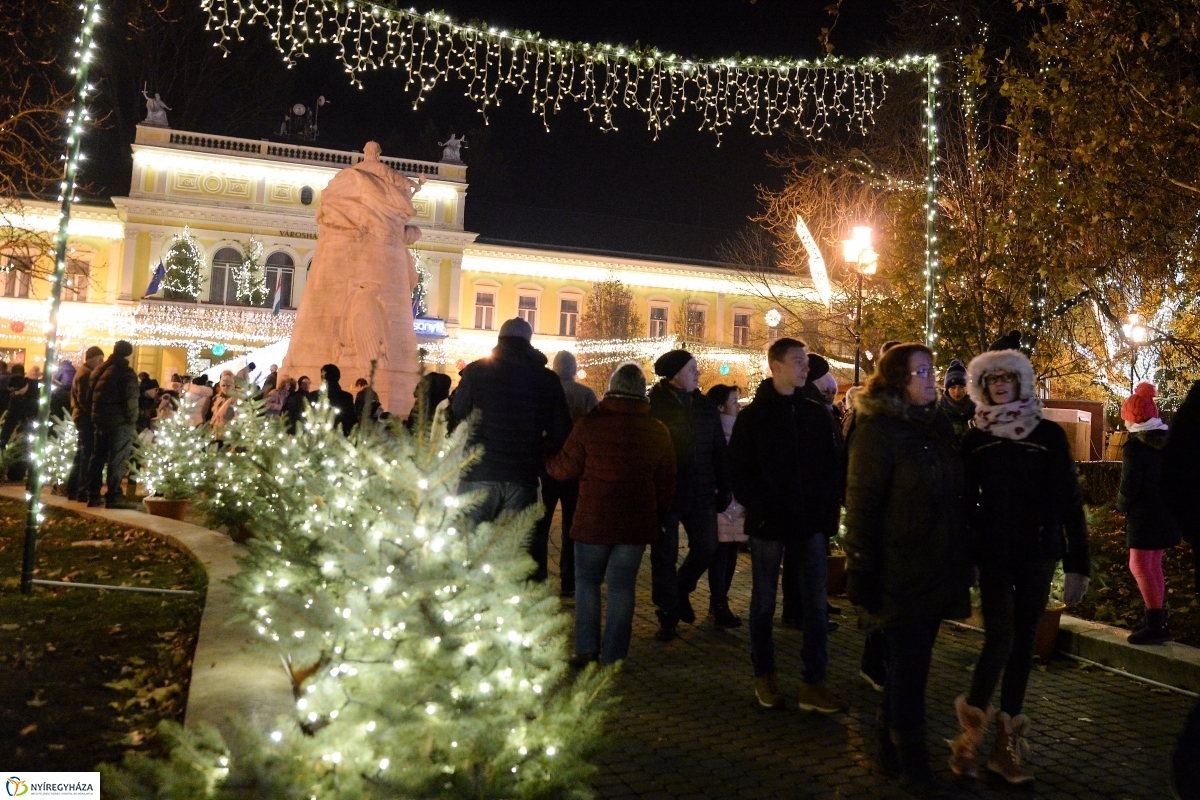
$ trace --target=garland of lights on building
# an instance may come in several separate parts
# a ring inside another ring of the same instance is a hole
[[[570,101],[582,106],[591,121],[599,121],[603,130],[617,130],[613,114],[622,108],[642,114],[654,137],[689,110],[699,115],[699,130],[712,129],[720,145],[722,130],[737,121],[747,121],[752,132],[769,136],[786,123],[817,139],[837,124],[866,133],[887,93],[886,73],[923,72],[926,80],[925,139],[928,156],[926,180],[926,343],[936,350],[937,220],[936,58],[929,56],[852,60],[831,56],[816,60],[743,57],[714,60],[689,59],[654,48],[548,40],[532,32],[460,23],[442,12],[421,12],[358,0],[200,0],[221,49],[243,40],[242,25],[263,24],[289,66],[319,45],[334,44],[353,85],[361,86],[361,75],[384,67],[403,68],[417,109],[435,87],[453,77],[467,85],[464,94],[478,105],[481,114],[500,104],[502,86],[530,96],[531,108],[549,130],[549,118]]]

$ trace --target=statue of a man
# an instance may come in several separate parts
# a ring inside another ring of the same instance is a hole
[[[283,369],[290,374],[318,375],[322,364],[338,364],[346,387],[359,377],[370,380],[374,364],[374,388],[384,409],[405,416],[413,403],[412,393],[419,378],[417,344],[413,327],[412,292],[419,279],[409,246],[421,238],[420,228],[407,224],[416,213],[411,199],[424,182],[411,180],[381,161],[379,144],[368,142],[361,162],[338,173],[322,191],[316,219],[318,226],[317,245]]]
[[[170,127],[166,113],[166,111],[173,110],[164,103],[160,94],[156,92],[153,98],[150,97],[144,87],[142,94],[146,98],[147,114],[143,124],[147,125],[163,127]]]
[[[447,141],[437,143],[444,148],[441,161],[448,162],[461,163],[461,147],[466,146],[465,137],[456,137],[453,132]]]

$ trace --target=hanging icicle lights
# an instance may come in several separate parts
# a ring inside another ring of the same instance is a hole
[[[415,92],[414,109],[442,81],[455,76],[466,84],[465,95],[476,102],[482,115],[501,102],[500,88],[506,86],[531,95],[533,112],[542,116],[543,124],[569,100],[581,104],[592,122],[599,119],[604,130],[615,130],[614,114],[621,106],[642,113],[655,136],[689,108],[701,115],[699,130],[712,129],[718,136],[739,117],[747,118],[753,133],[768,135],[789,121],[816,139],[837,123],[865,132],[886,95],[886,72],[926,70],[930,57],[799,60],[748,58],[698,61],[650,48],[545,40],[534,33],[460,24],[441,12],[422,13],[352,0],[200,0],[209,17],[209,29],[220,33],[219,47],[228,50],[230,42],[243,40],[241,25],[264,23],[287,63],[292,64],[316,44],[334,44],[353,83],[361,87],[361,75],[388,65],[407,70],[406,90]]]

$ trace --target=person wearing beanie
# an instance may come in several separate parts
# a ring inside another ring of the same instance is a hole
[[[944,380],[944,389],[940,402],[940,408],[951,421],[956,438],[961,439],[969,429],[975,413],[976,407],[967,390],[967,370],[960,360],[954,359],[947,369]]]
[[[92,376],[104,361],[104,354],[101,348],[92,345],[86,350],[82,365],[77,372],[71,388],[71,411],[77,434],[76,450],[67,484],[68,499],[87,503],[88,499],[87,476],[93,445],[94,434],[91,418],[92,386]]]
[[[544,469],[544,449],[557,452],[571,431],[571,417],[560,377],[545,367],[548,359],[531,345],[532,328],[527,321],[517,317],[504,322],[491,356],[470,363],[460,371],[460,382],[449,399],[452,418],[471,425],[466,447],[481,446],[483,453],[465,472],[460,483],[460,494],[476,493],[477,498],[467,515],[474,522],[493,521],[502,513],[519,511],[538,502],[538,483]],[[548,575],[546,542],[531,536],[530,553],[537,566],[532,578],[543,583]]]
[[[752,586],[749,625],[754,693],[763,708],[782,708],[785,700],[777,678],[773,624],[780,571],[789,552],[794,560],[803,616],[802,681],[798,699],[800,710],[830,715],[844,710],[846,704],[826,690],[828,617],[826,608],[828,541],[837,530],[840,489],[835,425],[823,402],[811,400],[802,390],[807,380],[809,364],[804,342],[784,337],[773,342],[766,356],[772,376],[760,383],[753,401],[737,415],[729,445],[729,467],[736,500],[746,508],[745,533],[749,536],[752,570]]]
[[[575,542],[575,653],[570,662],[580,667],[591,661],[612,664],[626,659],[631,641],[637,578],[645,548],[661,536],[661,520],[670,513],[675,487],[676,460],[667,426],[650,416],[645,377],[639,365],[627,362],[614,370],[608,389],[598,406],[577,421],[561,451],[546,462],[546,472],[560,482],[579,481],[578,505],[571,534]],[[601,630],[601,584],[607,584],[607,610]]]
[[[326,393],[329,404],[336,414],[336,422],[341,428],[344,436],[348,437],[356,422],[354,396],[340,386],[340,368],[334,364],[325,364],[321,369],[322,387]]]
[[[1160,488],[1163,468],[1163,452],[1168,440],[1168,426],[1161,421],[1155,401],[1156,386],[1142,381],[1122,406],[1121,415],[1130,433],[1123,449],[1121,481],[1117,499],[1117,509],[1125,513],[1127,544],[1130,550],[1129,567],[1137,583],[1145,605],[1144,621],[1133,629],[1127,640],[1132,644],[1164,644],[1172,639],[1169,623],[1169,612],[1165,605],[1165,583],[1162,561],[1165,550],[1181,543],[1180,529],[1165,502]]]
[[[121,484],[133,446],[139,410],[139,383],[137,375],[128,362],[134,348],[128,341],[120,340],[115,343],[111,356],[96,369],[91,380],[91,417],[93,428],[93,447],[88,476],[88,507],[100,507],[133,509],[135,505],[123,498]],[[101,483],[107,466],[107,495],[101,496]]]
[[[1064,602],[1079,603],[1086,594],[1090,564],[1087,524],[1072,451],[1064,429],[1043,417],[1042,404],[1035,394],[1035,374],[1029,359],[1017,349],[1007,348],[978,355],[967,367],[967,388],[977,407],[973,427],[960,443],[967,477],[966,495],[972,534],[972,560],[978,571],[986,640],[972,676],[969,692],[955,701],[961,732],[951,746],[950,768],[958,775],[974,776],[978,770],[978,752],[992,715],[991,697],[1000,684],[996,738],[986,767],[1012,785],[1033,782],[1024,762],[1026,719],[1023,706],[1037,632],[1050,593],[1051,583],[1060,561],[1065,573]]]
[[[996,352],[1008,350],[1019,350],[1021,345],[1021,331],[1013,329],[1009,331],[991,344],[989,348],[989,352]]]
[[[544,473],[541,478],[541,499],[546,512],[535,528],[534,537],[538,543],[537,548],[547,547],[556,506],[561,502],[560,595],[565,598],[574,596],[575,584],[574,550],[571,532],[578,498],[579,484],[577,480],[559,481]],[[599,404],[595,394],[589,387],[576,382],[577,364],[574,354],[562,349],[553,358],[553,371],[559,377],[570,414],[572,426]]]
[[[699,391],[699,370],[696,360],[686,350],[673,350],[657,359],[653,367],[660,380],[649,391],[650,415],[664,423],[670,433],[676,458],[676,488],[671,513],[665,517],[661,537],[651,545],[652,595],[660,625],[656,638],[665,642],[674,638],[678,622],[694,623],[696,618],[689,596],[710,566],[718,544],[717,514],[728,506],[731,499],[725,468],[725,439],[716,405]],[[680,524],[688,534],[688,556],[676,571]],[[720,596],[713,602],[725,602]]]

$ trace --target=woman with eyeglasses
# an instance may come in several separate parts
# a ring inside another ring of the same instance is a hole
[[[1086,592],[1090,562],[1083,502],[1070,446],[1064,428],[1043,418],[1042,404],[1035,395],[1033,366],[1025,355],[1015,348],[986,352],[972,360],[968,368],[968,390],[977,407],[973,427],[962,440],[972,532],[972,562],[977,565],[986,638],[968,694],[955,700],[961,734],[951,744],[951,768],[958,775],[974,777],[978,773],[977,753],[992,715],[991,698],[998,683],[1001,687],[996,738],[986,767],[1013,785],[1033,781],[1022,762],[1029,750],[1024,738],[1028,721],[1022,711],[1037,632],[1059,560],[1065,569],[1064,601],[1077,603]]]
[[[849,446],[846,498],[847,593],[851,602],[865,610],[868,625],[883,632],[889,652],[882,702],[877,718],[880,766],[890,774],[902,773],[904,782],[919,791],[936,790],[938,783],[930,764],[925,725],[925,691],[935,642],[942,618],[965,618],[969,613],[969,570],[963,470],[951,424],[937,408],[937,385],[931,350],[922,344],[906,343],[887,350],[865,390],[855,398],[856,427]]]

